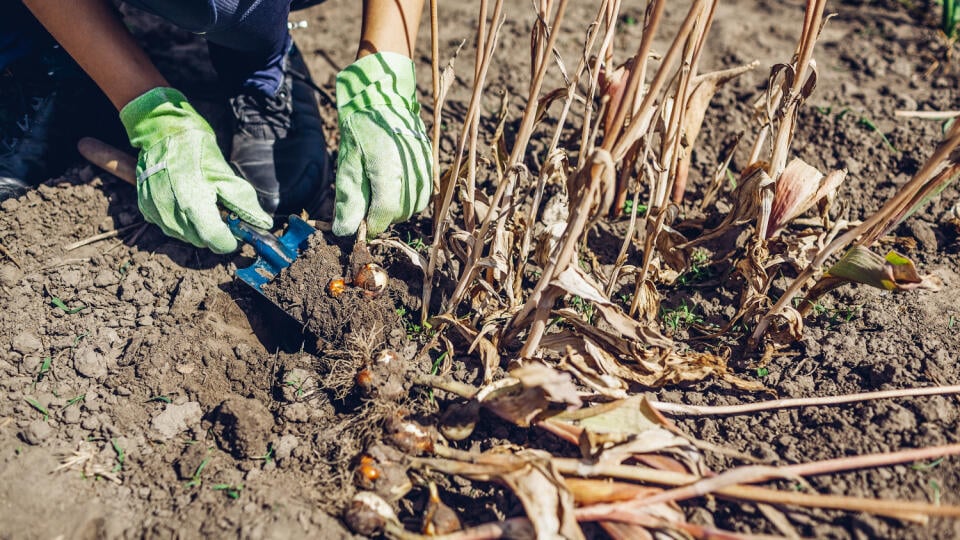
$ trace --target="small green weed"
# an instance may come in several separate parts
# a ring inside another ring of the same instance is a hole
[[[114,473],[121,471],[123,468],[125,460],[125,452],[123,448],[117,443],[116,439],[111,439],[111,445],[116,454],[116,463],[111,471]]]
[[[191,479],[186,485],[187,488],[198,487],[202,484],[202,480],[201,476],[203,471],[213,458],[207,457],[199,464],[191,478]]]
[[[592,324],[595,313],[595,307],[592,302],[586,300],[579,296],[576,295],[571,298],[570,303],[572,308],[579,313],[585,316],[589,324]]]
[[[262,460],[266,463],[269,463],[274,460],[275,450],[271,443],[268,447],[267,452],[262,456],[253,459],[257,459]]]
[[[303,396],[305,392],[304,387],[305,380],[304,382],[298,377],[294,377],[283,382],[283,385],[286,386],[291,387],[295,389],[295,393],[298,398]]]
[[[24,400],[36,410],[41,413],[44,421],[48,421],[50,414],[47,408],[38,401],[34,399],[28,398]]]
[[[40,382],[49,372],[51,368],[52,362],[52,357],[46,356],[43,360],[37,374],[36,378],[36,382]]]
[[[844,305],[837,307],[828,306],[819,302],[811,303],[811,313],[816,317],[826,317],[828,327],[837,326],[841,324],[851,322],[862,314],[863,305]],[[799,307],[805,300],[798,298],[794,300],[794,307]]]
[[[74,337],[74,339],[72,343],[72,348],[76,348],[81,340],[89,335],[89,331],[78,335]]]
[[[661,307],[661,317],[667,327],[675,332],[681,329],[685,329],[694,324],[700,324],[704,322],[702,317],[696,313],[696,306],[688,305],[684,298],[679,306],[672,308],[665,308]]]
[[[941,487],[939,483],[935,480],[930,479],[929,484],[932,491],[932,497],[931,495],[932,502],[935,506],[939,506],[941,503]]]
[[[882,140],[889,149],[895,153],[899,153],[899,150],[892,144],[884,133],[877,127],[875,123],[865,116],[861,116],[858,120],[857,124],[879,134]]]
[[[710,261],[708,252],[701,248],[697,248],[691,253],[690,268],[676,279],[678,283],[685,286],[704,281],[713,275],[709,265]]]
[[[940,465],[944,460],[943,456],[934,460],[930,462],[919,462],[910,465],[911,469],[918,471],[928,471],[933,469]]]
[[[431,368],[430,375],[438,375],[440,367],[447,356],[449,352],[445,351],[434,360]],[[433,390],[431,387],[428,391],[428,397],[431,404],[435,403]]]
[[[760,367],[756,369],[756,375],[761,378],[766,376],[769,375],[769,369],[765,367]]]
[[[428,246],[423,240],[423,238],[419,236],[415,238],[411,236],[410,232],[407,232],[407,239],[406,244],[413,249],[418,252],[422,252],[427,250]]]
[[[70,315],[80,312],[88,306],[80,304],[82,305],[70,309],[59,297],[53,296],[51,298],[51,304],[65,312],[66,314]]]
[[[730,189],[736,189],[738,184],[737,178],[736,176],[729,167],[725,167],[725,173],[726,177],[729,183]]]
[[[64,408],[66,408],[75,405],[84,401],[85,399],[85,394],[82,394],[68,400],[67,403]]]
[[[227,497],[235,500],[239,498],[240,494],[244,487],[242,484],[233,485],[231,484],[215,484],[210,488],[216,491],[223,491]]]
[[[172,403],[172,399],[165,395],[157,395],[149,398],[144,402],[148,402],[146,403],[153,402],[162,402],[167,404]]]

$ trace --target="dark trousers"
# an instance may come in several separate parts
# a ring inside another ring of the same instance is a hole
[[[272,95],[277,91],[282,80],[284,58],[292,43],[287,26],[289,12],[318,4],[324,0],[124,0],[129,4],[159,16],[188,31],[203,35],[208,43],[212,61],[222,81],[230,91],[242,89]],[[36,43],[42,30],[21,2],[5,2],[0,9],[0,69],[24,54]]]

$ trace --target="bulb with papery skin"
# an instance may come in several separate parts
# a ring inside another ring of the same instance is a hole
[[[368,263],[363,265],[353,278],[353,285],[362,288],[365,295],[371,298],[376,297],[383,293],[386,289],[389,277],[385,269],[374,263]]]
[[[327,286],[327,292],[330,296],[335,298],[340,296],[344,292],[346,287],[345,282],[342,278],[337,278],[330,280]]]

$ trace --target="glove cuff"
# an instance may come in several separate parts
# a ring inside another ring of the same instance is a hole
[[[378,106],[402,106],[414,114],[419,114],[420,108],[416,98],[415,65],[411,59],[402,54],[390,52],[381,52],[361,58],[340,72],[336,79],[336,98],[341,122],[353,112]]]
[[[173,88],[158,87],[150,90],[131,101],[120,110],[119,117],[126,130],[129,140],[133,146],[142,149],[151,146],[158,140],[184,130],[194,128],[213,130],[209,126],[189,103],[181,92]]]

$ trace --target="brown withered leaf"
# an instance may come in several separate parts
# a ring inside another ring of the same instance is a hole
[[[428,458],[416,460],[419,464],[440,472],[461,476],[472,480],[496,482],[509,488],[521,502],[527,516],[533,524],[538,539],[568,539],[579,540],[585,538],[576,519],[573,497],[566,487],[563,479],[552,463],[550,454],[543,451],[526,449],[513,453],[496,449],[483,453],[471,454],[470,462],[447,459]]]
[[[776,183],[769,220],[763,238],[770,238],[785,225],[808,210],[823,199],[833,197],[846,176],[846,170],[834,170],[825,176],[817,169],[799,158],[794,158],[786,166]]]
[[[433,324],[445,323],[456,329],[464,339],[470,343],[470,347],[467,352],[469,354],[478,348],[480,355],[481,361],[484,368],[484,382],[485,384],[490,382],[496,369],[500,364],[500,355],[495,345],[487,338],[480,333],[467,326],[464,322],[449,315],[440,315],[433,318]]]
[[[582,404],[575,386],[569,374],[561,372],[538,362],[530,362],[510,372],[510,377],[499,380],[484,387],[476,396],[481,405],[502,418],[522,427],[528,427],[532,422],[567,409],[579,408]]]
[[[634,396],[629,398],[559,414],[540,423],[555,428],[559,431],[577,435],[577,441],[584,457],[598,460],[602,463],[618,464],[638,455],[668,452],[682,457],[683,461],[689,463],[698,470],[701,459],[699,451],[684,438],[664,426],[665,420],[650,407],[643,396]]]

